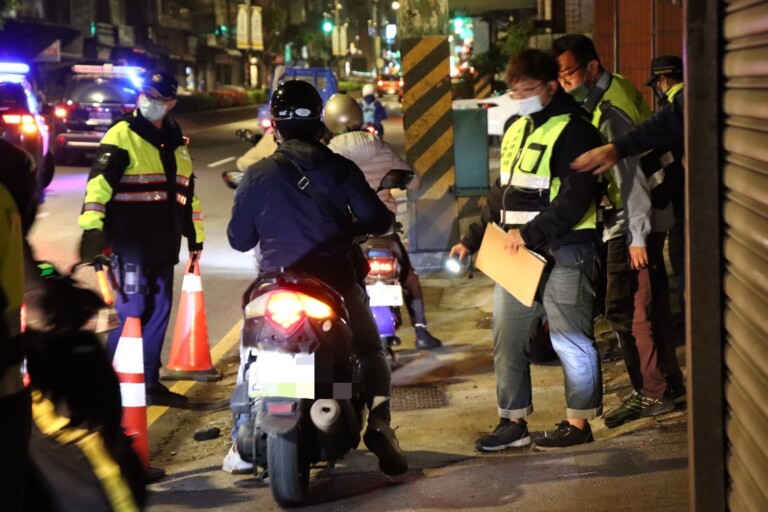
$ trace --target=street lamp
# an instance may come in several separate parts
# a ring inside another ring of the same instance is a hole
[[[400,8],[400,4],[397,0],[393,1],[391,5],[392,9],[396,11]]]

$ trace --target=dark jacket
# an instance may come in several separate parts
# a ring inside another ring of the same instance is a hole
[[[623,134],[612,141],[616,147],[620,158],[639,154],[657,148],[679,144],[684,138],[684,94],[680,93],[674,96],[673,102],[656,112],[652,116],[640,123],[632,130]]]
[[[101,223],[114,252],[127,261],[153,265],[177,264],[182,234],[187,238],[189,251],[202,249],[204,234],[196,226],[201,223],[201,214],[193,210],[199,207],[195,193],[194,177],[191,173],[191,162],[180,127],[167,115],[160,130],[144,118],[138,110],[112,126],[102,140],[89,177],[83,209],[79,223],[84,230],[101,229]],[[132,161],[132,154],[152,155],[162,168],[142,160]],[[126,170],[133,165],[142,172],[141,176],[126,174]],[[184,174],[179,168],[179,152],[184,154]],[[137,199],[121,199],[122,195]]]
[[[551,176],[561,179],[561,186],[555,199],[535,218],[519,228],[527,247],[534,250],[556,249],[563,245],[579,243],[593,243],[596,239],[596,233],[591,230],[571,231],[571,227],[577,224],[589,207],[597,201],[598,189],[595,177],[588,173],[578,173],[570,168],[570,162],[586,151],[602,145],[600,133],[591,124],[582,108],[566,93],[560,89],[545,108],[531,116],[535,127],[539,127],[552,117],[564,114],[573,114],[573,118],[564,129],[553,148],[550,163]],[[479,223],[472,224],[461,242],[472,252],[478,251],[488,221],[499,223],[502,201],[506,190],[505,206],[507,210],[514,210],[516,204],[525,209],[525,203],[531,201],[518,188],[502,186],[497,179],[490,192]]]
[[[232,248],[245,252],[259,244],[262,256],[261,271],[277,270],[282,267],[311,274],[344,293],[356,283],[351,253],[353,247],[350,232],[324,212],[316,201],[285,176],[285,167],[272,156],[250,166],[236,192],[227,234]],[[351,161],[333,152],[320,142],[291,139],[281,145],[278,151],[298,164],[315,187],[341,211],[351,210],[357,220],[359,229],[373,235],[383,234],[393,225],[393,215],[367,183],[361,170]]]

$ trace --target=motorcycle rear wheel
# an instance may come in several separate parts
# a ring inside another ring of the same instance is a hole
[[[308,460],[302,449],[300,441],[301,437],[297,428],[290,432],[279,436],[269,436],[267,442],[268,470],[271,490],[275,500],[281,507],[291,507],[300,505],[306,500],[308,488],[310,469]]]

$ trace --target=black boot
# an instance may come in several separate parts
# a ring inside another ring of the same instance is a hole
[[[394,476],[406,473],[408,469],[407,461],[400,447],[394,431],[385,419],[388,415],[388,410],[384,410],[390,405],[387,403],[375,407],[368,416],[367,427],[363,437],[364,443],[369,450],[376,455],[379,461],[379,467],[381,471],[388,475]]]
[[[416,348],[424,350],[429,350],[441,347],[443,343],[439,339],[435,337],[427,330],[426,326],[415,326],[416,338]]]

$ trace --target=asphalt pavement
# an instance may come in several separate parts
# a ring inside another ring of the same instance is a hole
[[[378,473],[374,457],[362,446],[334,467],[313,470],[309,504],[300,510],[325,511],[433,511],[456,510],[491,511],[688,511],[687,415],[684,408],[661,416],[634,421],[612,430],[605,427],[601,418],[591,421],[595,442],[575,448],[546,453],[534,449],[483,454],[475,451],[475,438],[494,429],[497,421],[491,335],[493,283],[478,270],[458,277],[441,271],[421,275],[430,332],[443,340],[445,346],[433,351],[416,351],[413,331],[407,323],[397,332],[404,343],[396,349],[397,359],[393,364],[393,422],[411,468],[407,474],[394,479]],[[192,410],[179,410],[149,407],[151,464],[165,468],[168,476],[151,486],[149,511],[216,510],[279,510],[269,495],[268,484],[251,475],[232,476],[219,469],[228,448],[231,419],[227,403],[237,374],[237,325],[217,345],[213,363],[225,374],[221,383],[176,384],[192,398]],[[534,439],[563,419],[565,411],[562,369],[557,361],[532,367],[534,413],[527,420]],[[603,363],[605,411],[615,408],[632,390],[622,361]],[[193,441],[196,430],[218,428],[221,434],[213,440]],[[678,357],[685,373],[684,347],[678,348]]]

